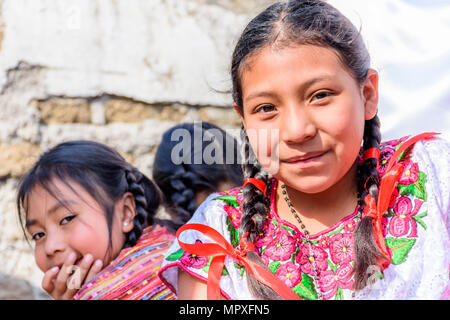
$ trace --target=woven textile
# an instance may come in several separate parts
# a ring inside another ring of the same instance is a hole
[[[74,300],[172,300],[177,298],[157,276],[157,273],[160,269],[164,256],[174,240],[174,235],[168,233],[164,227],[156,226],[151,226],[144,230],[136,245],[122,250],[116,259],[88,282],[84,284],[74,297]]]

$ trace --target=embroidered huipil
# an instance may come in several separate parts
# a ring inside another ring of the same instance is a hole
[[[277,180],[271,179],[268,194],[270,199],[263,231],[256,239],[254,244],[262,260],[272,272],[303,299],[449,299],[449,279],[450,243],[449,239],[450,157],[450,145],[440,138],[432,141],[420,142],[415,145],[412,158],[405,163],[405,169],[399,180],[383,219],[383,232],[388,250],[391,256],[392,264],[382,272],[374,266],[367,271],[371,274],[367,287],[357,292],[352,291],[354,259],[353,233],[361,218],[357,209],[332,227],[310,237],[310,242],[306,241],[304,234],[295,226],[281,219],[276,212],[274,200]],[[213,194],[201,205],[188,223],[205,224],[217,230],[235,247],[239,246],[238,231],[241,215],[242,189],[236,188],[224,193]],[[165,257],[159,276],[173,291],[177,291],[177,271],[181,268],[193,276],[206,281],[211,257],[196,256],[182,250],[176,240]],[[253,299],[247,286],[246,274],[243,267],[228,255],[220,282],[221,293],[228,299]],[[383,143],[380,147],[380,175],[384,174],[388,162],[393,153],[406,138]],[[188,230],[180,234],[180,240],[186,243],[204,243],[212,241],[199,232]]]
[[[146,228],[134,246],[123,249],[115,259],[106,267],[89,281],[83,285],[73,298],[75,300],[173,300],[176,298],[172,291],[160,280],[157,274],[161,267],[161,263],[165,254],[172,243],[174,239],[174,235],[168,232],[165,227],[154,225]]]

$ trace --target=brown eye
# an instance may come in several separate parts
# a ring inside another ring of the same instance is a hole
[[[43,232],[39,232],[32,235],[32,240],[37,241],[42,238],[45,234]]]
[[[65,217],[60,221],[60,225],[63,225],[68,223],[74,219],[75,217],[75,215],[70,215]]]
[[[315,94],[312,99],[313,100],[321,100],[326,98],[332,95],[332,93],[330,92],[320,92],[316,94]]]
[[[275,107],[272,105],[263,105],[259,107],[256,110],[256,112],[261,112],[266,113],[271,112],[275,110]]]

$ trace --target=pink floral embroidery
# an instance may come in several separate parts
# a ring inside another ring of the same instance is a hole
[[[238,202],[239,206],[242,202],[243,198],[243,194],[241,189],[237,188],[236,189],[232,189],[227,191],[228,192],[218,192],[219,195],[228,195],[235,196],[236,198],[236,202]]]
[[[279,228],[279,230],[276,235],[275,239],[272,240],[268,245],[265,251],[264,250],[264,255],[272,259],[272,260],[283,261],[289,259],[296,248],[296,242],[294,238],[288,232],[288,231],[283,228]]]
[[[353,269],[349,262],[341,265],[337,268],[335,273],[331,270],[323,271],[319,276],[319,283],[321,291],[326,293],[324,296],[325,299],[329,299],[333,297],[336,293],[338,287],[349,289],[351,289],[353,285],[352,274]]]
[[[319,247],[312,245],[312,255],[310,252],[310,244],[304,243],[300,248],[300,253],[296,256],[296,260],[300,265],[301,271],[307,274],[311,275],[315,275],[313,264],[315,265],[317,273],[328,268],[328,264],[325,260],[328,256],[327,252],[323,249]]]
[[[392,155],[395,151],[393,148],[387,146],[383,148],[380,153],[379,164],[379,175],[382,176],[384,175],[386,168],[390,159]]]
[[[331,237],[330,242],[331,242],[330,247],[330,253],[332,261],[336,264],[339,263],[339,264],[344,263],[348,263],[354,259],[353,239],[352,234],[346,233],[341,233],[335,235]]]
[[[405,161],[404,164],[405,168],[400,178],[399,179],[399,183],[403,185],[408,185],[413,184],[418,181],[419,177],[419,169],[418,164],[413,162],[410,159],[409,161]]]
[[[274,224],[269,221],[267,221],[263,228],[261,233],[258,235],[254,244],[257,247],[263,247],[269,244],[273,239],[275,232],[275,228]]]
[[[293,263],[289,261],[289,262],[286,263],[279,266],[275,274],[279,279],[285,282],[288,286],[292,288],[298,284],[302,279],[301,273],[298,267]]]
[[[205,256],[200,256],[191,254],[187,252],[185,252],[179,259],[180,262],[189,267],[196,268],[198,269],[203,267],[207,265],[209,260],[209,258]],[[198,240],[197,239],[195,243],[202,243],[202,241]]]
[[[408,197],[400,197],[397,202],[394,208],[395,215],[391,220],[389,226],[389,231],[392,235],[396,237],[400,237],[405,235],[409,233],[408,237],[417,237],[417,224],[412,217],[417,214],[423,202],[421,200],[417,199],[414,200],[414,209],[413,209],[411,201]]]
[[[240,212],[239,208],[231,207],[233,206],[224,205],[224,209],[228,215],[234,228],[239,228],[241,219],[241,210]]]
[[[327,236],[322,236],[318,241],[318,246],[323,249],[327,249],[329,247],[329,243],[328,238]]]
[[[357,225],[359,221],[358,219],[352,219],[345,222],[344,227],[345,232],[350,233],[351,233],[355,230]]]

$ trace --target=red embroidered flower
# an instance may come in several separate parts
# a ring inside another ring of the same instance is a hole
[[[277,269],[275,274],[280,280],[285,282],[288,287],[292,288],[298,284],[302,279],[301,273],[298,266],[297,266],[293,263],[289,261],[287,263],[280,265]]]
[[[234,228],[239,228],[241,220],[241,211],[237,208],[232,206],[224,205],[224,209],[228,215]]]
[[[279,261],[283,261],[289,259],[296,248],[296,242],[294,238],[285,229],[280,227],[278,232],[276,232],[276,236],[267,246],[266,250],[264,251],[264,255],[274,260]]]
[[[346,221],[345,220],[344,227],[345,232],[350,233],[351,233],[355,230],[358,223],[359,222],[355,219],[351,219]]]
[[[330,253],[332,261],[336,264],[339,263],[348,263],[354,259],[353,239],[352,234],[339,233],[333,236],[329,239],[330,245]]]
[[[323,271],[319,276],[319,283],[321,291],[326,293],[324,296],[325,299],[330,299],[336,294],[338,287],[349,289],[351,289],[353,285],[352,274],[353,269],[349,262],[341,265],[337,268],[335,273],[331,270]]]
[[[409,160],[404,162],[404,170],[401,176],[400,177],[398,182],[403,185],[409,185],[414,183],[418,181],[419,177],[419,169],[418,164],[413,162],[414,161]]]
[[[198,269],[203,267],[207,265],[209,260],[209,258],[205,256],[200,256],[188,253],[189,252],[184,252],[184,254],[180,257],[179,261],[183,263],[185,265],[189,267],[196,268]],[[197,239],[195,243],[202,243],[202,241],[198,240]]]
[[[423,202],[421,200],[417,199],[414,200],[414,209],[413,209],[411,201],[408,197],[400,197],[397,202],[393,210],[397,216],[392,217],[389,226],[389,231],[392,235],[396,237],[400,237],[405,235],[409,233],[408,237],[417,237],[417,225],[412,217],[417,214]]]
[[[254,244],[257,247],[263,247],[267,245],[271,242],[273,241],[273,239],[275,232],[275,227],[274,225],[271,221],[267,220],[263,228],[261,233],[256,237]]]
[[[300,253],[296,256],[296,260],[301,266],[301,271],[307,274],[311,275],[315,275],[314,268],[315,266],[317,274],[324,270],[328,269],[328,264],[325,260],[328,256],[327,252],[321,248],[317,246],[311,245],[305,242],[300,248]],[[311,246],[311,251],[309,250]]]
[[[322,236],[318,241],[318,246],[323,249],[327,249],[329,246],[328,237],[324,236]]]

